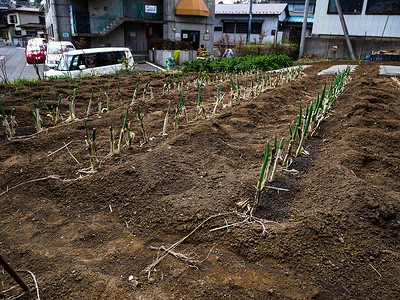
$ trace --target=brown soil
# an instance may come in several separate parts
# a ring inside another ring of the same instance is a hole
[[[112,115],[115,128],[121,128],[126,107],[131,101],[137,75],[82,79],[77,92],[77,117],[83,119],[92,89],[106,91],[110,85],[111,111],[98,117],[96,96],[88,120],[89,129],[97,128],[97,143],[101,166],[97,173],[79,179],[77,171],[91,166],[84,141],[85,127],[82,120],[53,127],[41,107],[44,130],[37,135],[27,102],[35,103],[42,93],[46,103],[56,102],[61,93],[64,121],[68,115],[67,95],[71,95],[76,81],[58,80],[31,84],[31,96],[27,85],[18,89],[26,96],[23,101],[13,87],[0,97],[7,113],[13,105],[16,109],[18,139],[8,140],[2,128],[0,139],[0,254],[17,270],[28,270],[35,274],[42,299],[352,299],[359,298],[400,299],[400,184],[400,92],[389,76],[378,76],[378,62],[360,62],[344,92],[337,100],[331,114],[314,137],[306,142],[308,154],[294,159],[289,171],[279,170],[272,186],[288,190],[266,189],[256,216],[270,222],[266,224],[267,234],[263,235],[261,223],[245,221],[233,212],[237,201],[254,197],[266,140],[272,140],[275,133],[280,137],[288,137],[288,123],[295,123],[299,101],[310,102],[332,76],[315,76],[319,71],[331,66],[334,62],[323,62],[306,69],[304,77],[269,90],[258,97],[218,111],[216,116],[195,120],[197,88],[192,87],[184,92],[190,123],[181,120],[178,131],[172,129],[172,112],[166,137],[160,135],[169,100],[174,107],[180,96],[176,89],[162,95],[165,74],[143,74],[138,99],[150,142],[144,145],[134,106],[128,112],[135,136],[133,148],[123,148],[120,154],[109,157],[109,122]],[[164,253],[149,247],[168,247],[187,235],[202,222],[205,223],[173,251],[189,257],[185,262],[168,254],[150,274],[142,271]],[[16,284],[7,273],[0,272],[0,299],[22,293],[19,287],[3,292]],[[206,112],[211,112],[216,91],[216,82],[202,88]],[[150,75],[155,99],[143,101],[141,92]],[[34,285],[28,273],[20,272],[22,277],[32,289]],[[118,83],[121,88],[123,105],[119,106],[116,93]],[[239,225],[213,231],[209,229],[235,223]],[[227,93],[231,83],[225,82],[222,87]],[[53,179],[49,175],[57,175],[61,180]],[[223,214],[208,221],[207,217]]]

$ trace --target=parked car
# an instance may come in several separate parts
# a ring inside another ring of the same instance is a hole
[[[56,68],[44,72],[45,77],[51,77],[64,76],[75,77],[87,75],[94,75],[99,74],[112,73],[122,69],[125,65],[121,63],[121,59],[126,59],[127,65],[130,67],[134,67],[134,60],[129,48],[119,47],[107,47],[103,48],[98,48],[75,50],[63,53],[60,62]]]
[[[39,63],[44,63],[46,58],[46,50],[45,45],[41,44],[30,43],[32,44],[28,44],[26,49],[25,52],[26,59],[28,64]]]
[[[66,52],[70,51],[75,50],[75,49],[74,45],[70,42],[66,41],[53,41],[48,43],[47,47],[46,56],[45,66],[46,70],[55,69],[53,68],[57,67],[61,59],[63,53]]]

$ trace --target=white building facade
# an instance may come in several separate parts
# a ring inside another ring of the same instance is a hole
[[[265,43],[282,42],[283,32],[279,30],[279,24],[285,20],[288,15],[287,4],[253,4],[251,25],[250,42]],[[216,42],[223,36],[227,34],[232,42],[242,40],[246,41],[248,30],[249,13],[250,5],[248,4],[217,4],[215,10],[214,42]]]
[[[393,38],[400,38],[400,0],[340,0],[344,16],[350,36],[355,37],[370,37]],[[341,25],[334,0],[317,0],[312,33],[316,36],[328,36],[343,35],[343,31]]]

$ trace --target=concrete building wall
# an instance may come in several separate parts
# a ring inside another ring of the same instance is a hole
[[[214,26],[215,18],[215,0],[204,0],[204,4],[205,3],[210,13],[209,17],[175,15],[175,9],[176,5],[181,1],[179,0],[163,0],[164,12],[164,20],[163,31],[165,39],[170,39],[174,41],[182,41],[182,30],[193,31],[199,31],[200,33],[199,37],[200,37],[199,43],[204,44],[207,49],[212,49],[213,47]]]
[[[34,23],[38,24],[40,22],[39,18],[39,14],[31,13],[19,13],[20,20],[19,20],[21,25],[29,23]]]
[[[332,46],[337,46],[338,48],[336,55],[336,59],[350,59],[350,55],[344,38],[307,38],[305,43],[305,47],[304,54],[314,54],[319,56],[323,58],[334,59],[334,55],[331,51]],[[369,39],[357,38],[359,39],[353,39],[351,40],[354,52],[357,59],[365,59],[365,57],[375,51],[392,49],[396,50],[400,50],[400,43],[396,40],[391,40]]]
[[[125,26],[121,25],[115,29],[106,36],[102,37],[92,37],[91,42],[91,47],[98,47],[115,46],[119,47],[120,45],[121,47],[125,46],[124,31],[124,27]]]
[[[366,14],[367,0],[364,0],[364,4],[360,15],[353,15],[345,14],[344,17],[347,24],[348,31],[351,36],[388,37],[393,37],[400,38],[400,15],[377,15]],[[329,0],[318,0],[316,4],[316,8],[312,33],[315,35],[343,35],[343,33],[338,14],[328,14],[328,8]]]

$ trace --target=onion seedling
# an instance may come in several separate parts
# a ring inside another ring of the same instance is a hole
[[[0,101],[0,117],[4,126],[5,126],[7,136],[9,137],[13,137],[15,134],[15,124],[16,126],[15,119],[15,110],[16,109],[12,108],[11,113],[11,119],[10,124],[7,119],[7,115],[6,115],[2,104]]]
[[[106,112],[109,112],[110,111],[110,107],[109,104],[110,106],[109,94],[107,93],[105,93],[106,99]]]
[[[94,127],[92,134],[92,138],[89,137],[88,128],[86,118],[84,119],[85,125],[85,140],[87,148],[89,153],[91,164],[91,169],[94,170],[98,169],[99,165],[99,161],[97,157],[96,150],[96,130]]]
[[[87,109],[86,117],[88,117],[90,113],[91,106],[93,99],[94,94],[93,89],[92,87],[91,92],[91,97],[90,97]]]
[[[41,124],[41,120],[39,112],[40,104],[40,98],[36,104],[36,113],[33,109],[30,103],[31,102],[28,102],[32,116],[34,117],[35,122],[36,132],[39,133],[42,129]]]
[[[284,138],[282,138],[280,143],[278,151],[276,155],[272,171],[271,175],[269,179],[269,182],[273,182],[274,181],[277,168],[278,162],[280,158],[281,153],[283,148],[284,142]]]
[[[296,152],[296,156],[297,158],[300,154],[304,143],[307,137],[308,133],[308,131],[312,115],[313,107],[313,103],[311,102],[309,106],[307,106],[306,114],[304,125],[300,139],[300,141]]]
[[[72,99],[68,96],[69,104],[69,118],[65,121],[69,122],[68,121],[74,122],[76,120],[75,113],[75,105],[76,93],[76,89],[75,87]]]
[[[273,148],[271,150],[270,160],[269,160],[266,171],[266,179],[264,180],[268,180],[269,179],[272,172],[272,164],[275,160],[275,159],[277,152],[277,137],[276,133],[274,137],[274,141]]]
[[[148,142],[148,138],[145,131],[143,122],[144,114],[142,116],[140,113],[140,108],[138,103],[137,107],[137,111],[138,119],[140,122],[140,126],[141,128],[144,141],[144,143],[147,143]]]
[[[48,115],[51,119],[51,123],[54,125],[56,125],[55,123],[56,119],[55,121],[55,116],[52,110],[49,109],[49,108],[44,101],[43,97],[41,94],[41,98],[40,98],[43,105],[46,110],[47,110],[48,114]]]
[[[182,105],[181,101],[178,101],[176,109],[174,111],[174,130],[177,130],[178,128],[178,119],[181,108],[181,103]]]
[[[181,109],[183,115],[187,123],[189,121],[188,118],[187,112],[184,100],[182,93],[181,89],[180,91],[179,89],[180,93]]]
[[[140,81],[141,73],[139,73],[136,85],[136,88],[135,88],[131,103],[131,105],[133,105],[135,101],[137,92],[139,85]]]
[[[206,113],[204,107],[201,95],[201,91],[199,83],[197,84],[198,92],[197,109],[197,115],[199,118],[202,114],[204,118],[205,116],[206,118]]]
[[[128,120],[128,116],[129,108],[127,107],[124,121],[122,131],[121,133],[125,133],[126,142],[129,148],[130,146],[131,148],[135,135],[132,131],[130,126],[130,122]],[[120,137],[119,145],[119,149],[120,151],[121,136]]]
[[[292,156],[292,150],[294,143],[296,135],[298,129],[298,125],[297,123],[293,132],[289,123],[290,136],[290,140],[287,152],[284,158],[282,165],[285,166],[288,164],[289,158],[290,157]]]
[[[162,135],[165,136],[168,134],[166,133],[168,120],[171,107],[171,101],[169,101],[169,103],[167,111],[165,117],[163,126]]]
[[[266,168],[269,161],[270,151],[270,142],[268,141],[265,145],[263,162],[262,165],[258,181],[256,188],[255,203],[254,208],[253,206],[252,210],[254,213],[258,207],[265,184],[267,180],[266,172]]]

